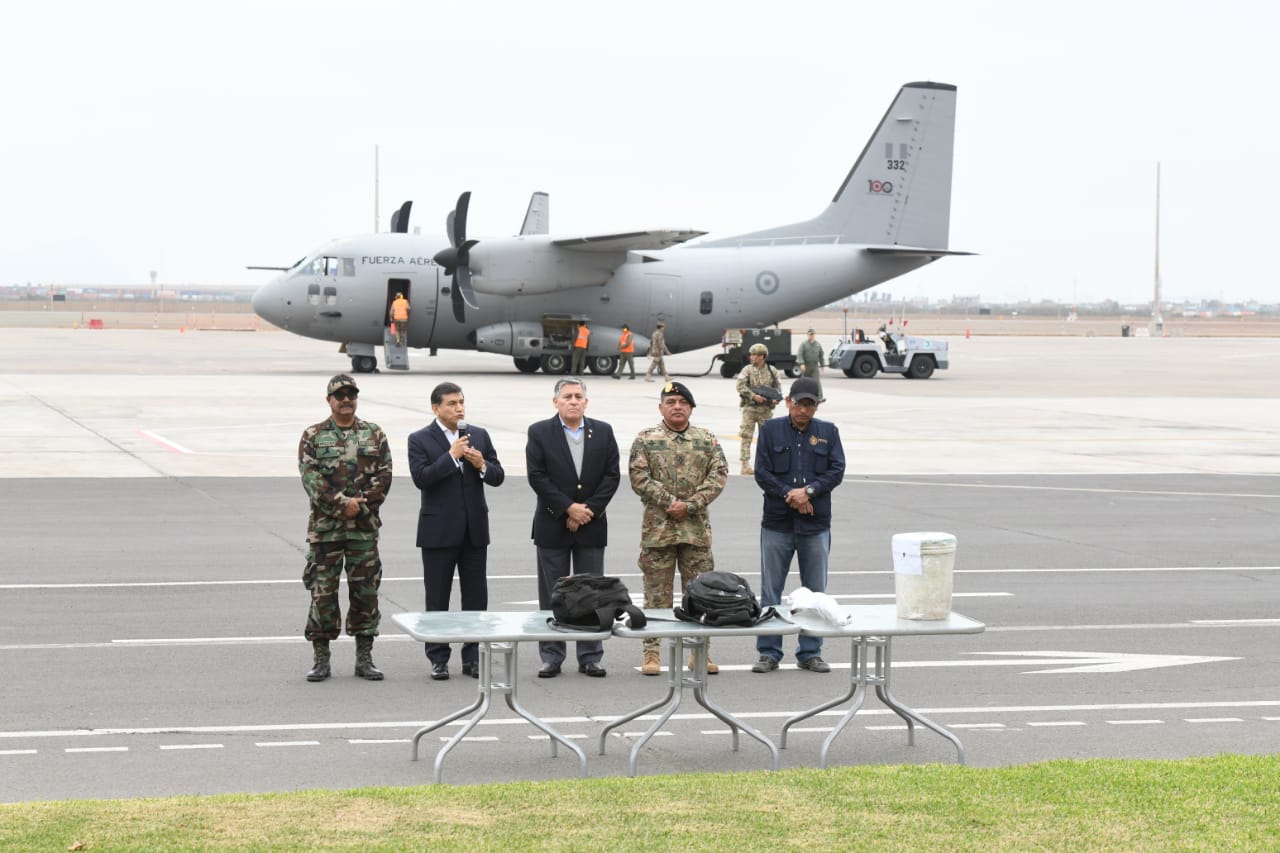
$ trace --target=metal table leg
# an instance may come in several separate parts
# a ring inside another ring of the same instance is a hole
[[[965,765],[965,754],[960,740],[947,729],[897,701],[890,692],[891,656],[891,636],[869,640],[876,646],[875,663],[875,676],[871,679],[875,684],[875,691],[880,700],[906,721],[908,726],[908,744],[914,746],[914,735],[913,720],[943,737],[952,743],[957,750],[959,763]]]

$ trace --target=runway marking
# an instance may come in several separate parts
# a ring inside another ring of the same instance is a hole
[[[1217,723],[1235,723],[1244,722],[1243,718],[1235,717],[1217,717],[1215,718],[1185,718],[1184,722],[1192,724]]]
[[[957,729],[1002,729],[1007,727],[1004,723],[954,723],[949,727]]]
[[[79,747],[67,748],[63,751],[67,753],[100,753],[123,752],[129,751],[129,747],[125,746],[118,746],[114,747]]]
[[[988,483],[967,483],[867,478],[855,480],[861,484],[874,484],[981,489],[1064,492],[1135,495],[1208,497],[1266,499],[1280,499],[1280,493],[1249,493],[1138,489]],[[1170,438],[1163,441],[1186,442],[1186,438]],[[1059,442],[1059,437],[1043,439],[1047,442]],[[1133,440],[1145,442],[1162,440],[1142,438]],[[998,440],[1001,444],[1008,443],[1002,435]],[[1224,436],[1225,441],[1239,440]],[[1093,439],[1085,439],[1088,443],[1093,443]],[[1202,436],[1195,441],[1203,441]],[[966,444],[970,440],[961,440]]]
[[[1086,725],[1085,721],[1035,721],[1024,723],[1029,727],[1077,727]]]
[[[235,734],[384,729],[418,729],[431,721],[410,721],[298,723],[203,726],[129,727],[86,729],[0,731],[0,739],[79,738],[110,736]],[[1067,705],[961,706],[920,707],[914,710],[923,715],[993,715],[1135,711],[1150,711],[1280,709],[1280,700],[1262,700],[1147,703],[1107,703]],[[555,725],[606,723],[615,721],[618,716],[595,715],[543,718],[545,722]],[[743,719],[784,719],[795,715],[800,709],[737,713]],[[483,727],[499,727],[529,724],[522,718],[485,718],[477,724]],[[864,708],[857,713],[862,717],[894,716],[895,712],[887,708]],[[715,719],[710,713],[674,714],[670,719],[689,721]],[[838,709],[822,712],[818,716],[843,716],[846,711]],[[635,718],[643,720],[657,719],[657,713]],[[453,721],[450,725],[461,726],[466,721]],[[270,742],[264,745],[281,745],[282,742]]]
[[[182,588],[191,587],[297,585],[299,581],[296,577],[273,579],[214,579],[170,581],[100,582],[61,583],[18,583],[0,584],[0,590],[73,590],[106,589]],[[1280,566],[1157,566],[1153,567],[1080,567],[993,569],[956,569],[954,575],[1007,574],[1011,575],[1206,572],[1269,572],[1280,571]],[[830,570],[830,576],[889,577],[894,574],[892,569],[878,570]],[[537,577],[532,574],[514,575],[489,575],[489,581],[509,580],[532,581]],[[422,576],[384,577],[382,583],[422,583]],[[639,578],[639,574],[620,574],[612,576],[623,578]],[[861,596],[871,598],[893,598],[892,594]],[[968,595],[988,595],[997,593],[968,593]],[[533,600],[513,603],[537,604]],[[850,598],[860,596],[836,596]],[[958,596],[966,593],[954,593]]]
[[[173,452],[183,454],[192,454],[192,451],[174,442],[164,438],[151,430],[139,430],[139,434],[155,443],[160,445]]]
[[[1155,719],[1141,719],[1139,720],[1106,720],[1105,722],[1110,725],[1163,725],[1166,721]]]
[[[396,744],[407,744],[411,743],[411,738],[366,739],[353,738],[348,740],[348,743],[355,745],[373,745]]]
[[[25,755],[34,755],[38,753],[38,750],[32,749],[19,749],[15,750],[0,750],[0,756]]]
[[[160,745],[159,749],[163,751],[178,750],[191,750],[220,749],[224,748],[224,744],[176,744],[174,745]]]
[[[319,746],[321,742],[312,740],[313,741],[295,741],[273,742],[258,742],[254,744],[257,747],[265,748],[288,747]]]

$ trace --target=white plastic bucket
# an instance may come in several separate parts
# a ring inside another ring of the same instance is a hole
[[[949,533],[933,531],[893,534],[892,545],[895,575],[895,591],[898,618],[914,620],[939,620],[948,618],[951,611],[954,557],[956,548],[956,537]]]

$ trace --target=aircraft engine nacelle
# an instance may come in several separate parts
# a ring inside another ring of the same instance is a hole
[[[470,258],[473,289],[478,293],[504,296],[544,294],[583,287],[604,285],[622,258],[612,253],[581,252],[552,245],[549,237],[536,236],[505,239],[487,239],[479,242],[471,249]]]
[[[545,336],[541,324],[533,322],[503,322],[486,325],[475,330],[475,347],[478,351],[487,352],[523,358],[542,355]]]

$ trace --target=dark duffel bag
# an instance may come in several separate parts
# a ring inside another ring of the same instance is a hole
[[[641,628],[647,623],[644,613],[632,603],[628,590],[618,578],[587,575],[571,575],[557,580],[550,599],[553,617],[549,622],[557,627],[580,630],[599,631],[611,631],[616,620],[625,617],[630,627]]]

